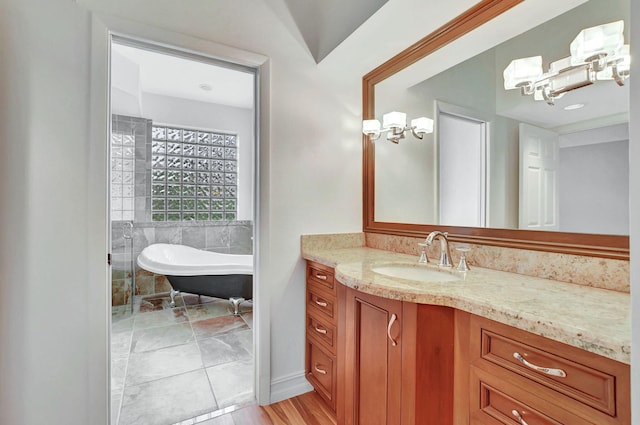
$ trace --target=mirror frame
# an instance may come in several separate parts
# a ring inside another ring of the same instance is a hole
[[[448,231],[450,240],[458,242],[562,253],[625,260],[629,260],[629,237],[621,235],[608,235],[559,232],[447,226],[424,224],[416,224],[381,222],[375,221],[375,155],[374,144],[363,134],[363,232],[378,233],[402,236],[425,237],[433,230]],[[363,79],[363,119],[375,119],[375,85],[394,74],[409,66],[510,9],[525,0],[483,0],[474,6],[365,75]]]

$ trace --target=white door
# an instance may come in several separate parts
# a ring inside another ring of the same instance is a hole
[[[484,227],[486,220],[485,208],[486,190],[486,123],[452,114],[440,112],[438,118],[439,196],[439,224],[443,225]]]
[[[520,163],[519,202],[519,228],[530,230],[558,230],[558,188],[559,138],[557,133],[527,124],[521,123],[519,129]]]

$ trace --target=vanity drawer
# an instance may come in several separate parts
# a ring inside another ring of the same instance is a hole
[[[330,268],[321,265],[316,263],[308,263],[307,272],[307,283],[315,283],[319,285],[330,292],[335,295],[335,290],[334,275]]]
[[[335,297],[329,295],[320,291],[310,282],[307,288],[307,312],[325,317],[325,319],[329,320],[331,324],[335,324],[337,315],[337,311]]]
[[[598,417],[597,423],[628,423],[630,415],[630,369],[627,365],[578,348],[484,318],[472,315],[470,321],[470,360],[471,364],[485,370],[505,370],[507,379],[516,379],[525,378],[529,382],[538,385],[537,394],[552,403],[564,405],[575,414],[593,420]]]
[[[311,340],[307,340],[307,346],[306,350],[307,354],[307,378],[316,390],[319,395],[327,402],[331,409],[335,410],[336,404],[335,396],[336,392],[337,380],[335,362],[335,357],[327,353],[318,345]]]
[[[306,272],[306,332],[305,367],[307,380],[324,400],[329,408],[335,412],[337,407],[338,379],[338,360],[336,355],[338,351],[338,287],[334,279],[334,270],[324,265],[308,261]]]
[[[318,341],[326,346],[330,350],[332,354],[335,354],[336,336],[336,328],[332,325],[328,325],[317,319],[312,315],[307,315],[307,336]]]
[[[518,339],[519,334],[512,332],[508,337],[490,330],[485,327],[481,327],[481,355],[482,359],[507,369],[513,372],[528,378],[612,416],[616,415],[616,401],[615,376],[598,370],[596,365],[585,364],[571,359],[571,353],[567,351],[559,355],[540,348],[547,346],[547,341],[540,341],[536,344],[535,338],[528,336]]]
[[[526,392],[527,388],[507,383],[503,380],[498,380],[481,370],[472,368],[471,379],[474,390],[473,399],[475,403],[471,405],[470,416],[471,425],[481,424],[486,425],[515,425],[519,424],[536,425],[585,425],[591,423],[574,415],[560,407],[546,402],[533,395]]]

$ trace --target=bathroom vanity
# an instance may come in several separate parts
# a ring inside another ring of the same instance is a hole
[[[630,322],[628,294],[475,267],[465,273],[416,263],[418,257],[363,247],[341,248],[321,247],[317,249],[306,246],[302,257],[307,260],[306,373],[309,381],[336,413],[339,424],[488,424],[630,424]]]

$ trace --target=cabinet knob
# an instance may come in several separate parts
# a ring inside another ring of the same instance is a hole
[[[320,279],[321,280],[327,280],[327,276],[323,274],[318,274],[320,273],[316,274],[316,278]]]
[[[518,421],[520,425],[528,425],[527,423],[522,417],[518,411],[514,409],[513,411],[512,409],[512,413],[514,416]]]
[[[514,352],[513,355],[514,358],[527,367],[536,371],[549,375],[559,377],[566,377],[567,375],[565,371],[561,369],[550,368],[538,366],[529,362],[521,355],[517,352]]]
[[[398,344],[397,343],[393,338],[391,335],[391,329],[393,325],[397,318],[396,313],[392,314],[392,315],[388,324],[387,333],[388,337],[391,342],[392,346],[396,346]]]

